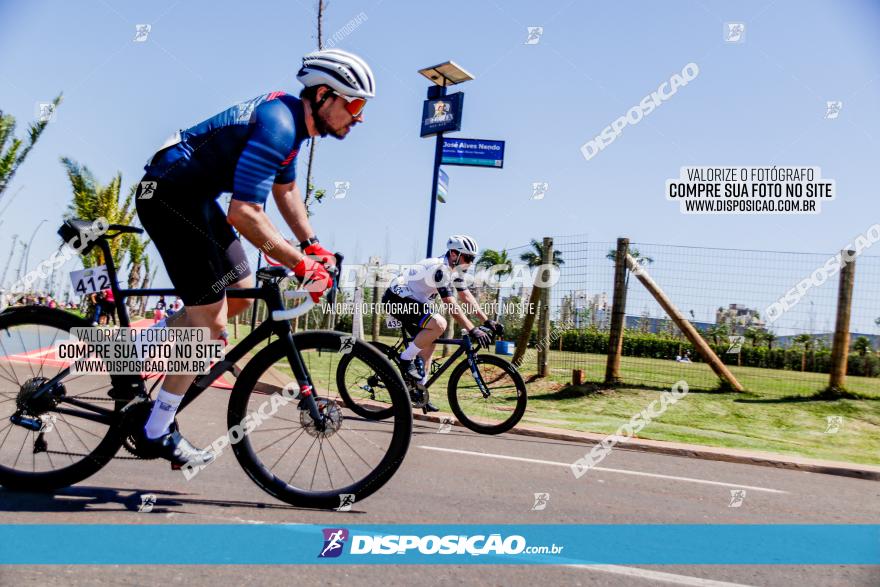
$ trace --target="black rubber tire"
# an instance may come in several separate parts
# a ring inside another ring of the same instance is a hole
[[[122,444],[123,439],[117,425],[108,426],[106,434],[91,453],[80,460],[65,467],[53,471],[37,472],[21,471],[0,465],[0,485],[12,490],[43,492],[52,491],[72,485],[89,477],[101,469],[115,456]],[[47,326],[67,331],[75,327],[89,327],[92,323],[66,311],[41,307],[18,307],[8,309],[0,315],[0,333],[11,327],[29,324]],[[110,376],[112,386],[117,389],[127,389],[131,384],[131,377]],[[115,411],[120,410],[126,402],[116,401]]]
[[[401,377],[392,364],[378,351],[365,342],[356,340],[350,353],[369,364],[389,382],[395,382],[388,387],[392,402],[394,420],[391,439],[385,454],[373,471],[363,478],[347,486],[326,491],[308,491],[289,485],[266,468],[255,453],[247,434],[241,442],[232,445],[235,456],[246,473],[260,488],[282,501],[300,507],[323,509],[336,509],[340,504],[339,494],[354,494],[356,503],[361,501],[382,487],[395,473],[402,463],[408,449],[412,430],[412,418],[410,402]],[[240,423],[246,414],[248,402],[252,390],[260,375],[276,363],[286,360],[287,347],[282,340],[276,340],[256,354],[240,373],[232,390],[228,411],[228,424],[230,428]],[[341,339],[347,334],[330,331],[307,331],[293,335],[294,343],[298,349],[339,349]]]
[[[368,409],[358,404],[351,396],[348,392],[345,377],[348,368],[354,358],[352,354],[348,354],[339,363],[336,376],[338,393],[345,403],[353,412],[362,417],[371,420],[383,420],[391,417],[394,413],[393,406],[383,410]],[[393,364],[398,368],[393,359],[396,353],[392,347],[380,342],[370,342],[369,345],[375,348]]]
[[[470,419],[460,406],[457,394],[457,388],[462,375],[470,371],[469,362],[465,360],[458,364],[451,373],[448,384],[448,398],[450,406],[457,419],[467,428],[477,433],[492,435],[500,434],[508,431],[517,425],[525,412],[527,401],[526,387],[521,375],[515,367],[507,361],[494,355],[477,354],[475,358],[478,369],[481,364],[493,365],[505,371],[513,380],[517,390],[517,402],[514,410],[509,418],[498,424],[490,426],[481,424]]]

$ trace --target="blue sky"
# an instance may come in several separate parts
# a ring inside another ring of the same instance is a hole
[[[545,235],[586,235],[592,241],[611,241],[620,236],[651,243],[825,253],[834,252],[880,218],[876,170],[880,144],[880,35],[880,3],[865,0],[825,1],[536,2],[468,1],[427,2],[331,0],[325,19],[326,37],[363,12],[367,19],[337,45],[365,56],[376,72],[378,96],[366,109],[367,121],[342,142],[330,138],[319,141],[315,177],[318,187],[332,188],[334,180],[351,181],[349,196],[316,206],[313,222],[321,239],[358,260],[376,254],[408,263],[425,250],[433,140],[417,136],[426,83],[416,70],[452,58],[477,77],[460,88],[466,93],[462,136],[507,140],[504,170],[450,167],[449,203],[439,206],[435,250],[452,231],[473,234],[485,248],[513,247]],[[41,219],[49,219],[38,233],[30,260],[45,258],[58,244],[54,232],[71,192],[58,158],[67,155],[89,166],[102,181],[121,170],[126,186],[140,179],[143,163],[173,130],[191,125],[239,101],[272,90],[299,91],[295,76],[302,54],[315,47],[314,1],[235,2],[198,0],[145,2],[33,0],[0,5],[0,108],[18,117],[21,133],[39,103],[64,90],[65,102],[0,204],[0,262],[5,262],[14,231],[27,238]],[[815,216],[686,216],[664,198],[664,182],[685,165],[816,165],[837,182],[838,197]],[[700,76],[588,162],[578,149],[688,62],[699,64]],[[725,44],[721,33],[727,20],[746,23],[745,43]],[[841,100],[844,108],[837,120],[824,120],[825,100]],[[531,200],[531,182],[547,181],[551,188],[544,200]],[[539,44],[526,46],[527,26],[545,27]],[[146,43],[133,43],[137,23],[153,25]],[[305,157],[300,157],[300,177],[305,177]]]

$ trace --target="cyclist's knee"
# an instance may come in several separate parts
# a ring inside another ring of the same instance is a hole
[[[433,315],[429,321],[428,325],[432,330],[436,330],[440,332],[444,332],[447,327],[447,320],[443,316],[439,315]]]

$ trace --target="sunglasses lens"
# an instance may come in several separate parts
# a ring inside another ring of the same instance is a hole
[[[361,98],[356,98],[350,101],[347,101],[346,106],[346,110],[353,116],[358,116],[363,110],[366,104],[366,100]]]
[[[466,254],[461,254],[461,257],[464,262],[469,263],[473,261],[474,260],[474,256]]]

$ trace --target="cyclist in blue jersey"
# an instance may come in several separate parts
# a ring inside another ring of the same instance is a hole
[[[175,327],[210,327],[213,338],[224,339],[227,319],[249,308],[251,300],[225,298],[225,287],[248,288],[255,285],[238,233],[298,275],[315,301],[333,284],[326,267],[335,263],[333,253],[322,246],[311,227],[296,179],[296,157],[304,140],[319,135],[343,139],[354,125],[363,121],[362,112],[367,100],[375,96],[375,82],[371,69],[360,57],[335,48],[306,54],[296,78],[305,86],[298,97],[275,91],[235,105],[192,127],[178,131],[149,159],[136,199],[139,218],[159,252],[171,280],[186,308],[167,323]],[[148,441],[177,468],[188,462],[199,464],[212,461],[212,452],[195,448],[180,435],[173,418],[192,377],[184,375],[167,375],[143,431]],[[270,191],[281,215],[300,243],[299,249],[283,238],[263,209]],[[216,200],[223,192],[231,192],[232,199],[225,213]]]

